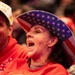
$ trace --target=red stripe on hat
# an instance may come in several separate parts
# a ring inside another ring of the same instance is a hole
[[[17,18],[18,21],[23,28],[24,30],[28,32],[30,29],[30,27],[26,26],[28,25],[24,23],[21,19]]]
[[[65,41],[66,44],[73,54],[75,55],[75,46],[71,43],[69,39]]]

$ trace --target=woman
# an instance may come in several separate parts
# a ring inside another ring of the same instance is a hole
[[[26,38],[27,36],[26,42],[28,50],[27,57],[28,57],[27,59],[21,58],[20,58],[9,64],[7,70],[2,74],[0,75],[8,75],[6,74],[11,75],[20,75],[18,74],[27,75],[69,75],[67,71],[65,70],[71,66],[75,58],[75,50],[74,52],[75,46],[75,41],[70,30],[69,29],[65,24],[54,15],[50,13],[40,10],[34,10],[32,11],[31,11],[24,13],[17,17],[17,19],[20,24],[24,30],[26,33],[27,31]]]

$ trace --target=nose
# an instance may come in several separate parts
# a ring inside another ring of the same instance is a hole
[[[29,31],[26,35],[27,38],[33,37],[32,33],[30,32]]]

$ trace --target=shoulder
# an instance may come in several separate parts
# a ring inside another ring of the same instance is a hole
[[[55,63],[49,63],[46,65],[46,69],[50,71],[48,73],[52,75],[69,75],[67,71],[61,64]]]
[[[57,63],[48,64],[51,65],[49,66],[56,70],[65,71],[66,70],[61,64]]]

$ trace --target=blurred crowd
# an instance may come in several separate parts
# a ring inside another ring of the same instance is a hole
[[[58,16],[58,18],[59,16],[61,20],[62,20],[69,26],[75,36],[75,0],[0,0],[6,3],[11,6],[13,10],[14,20],[14,26],[13,37],[15,37],[18,41],[18,43],[23,44],[25,44],[25,38],[24,40],[25,36],[25,33],[16,20],[15,17],[20,14],[26,11],[32,10],[35,9],[40,10],[44,10],[54,14]]]
[[[66,23],[66,26],[67,24],[69,28],[70,28],[74,35],[75,37],[75,0],[0,0],[6,3],[11,6],[13,10],[14,22],[14,28],[12,36],[17,39],[18,43],[23,44],[21,45],[25,45],[25,40],[26,36],[24,31],[23,30],[20,26],[16,19],[15,20],[16,16],[17,16],[22,13],[26,11],[37,9],[36,10],[40,9],[38,10],[44,10],[54,14],[58,16],[59,18],[60,16],[60,19]],[[67,70],[72,74],[70,75],[75,75],[75,66],[73,66],[69,69]]]

